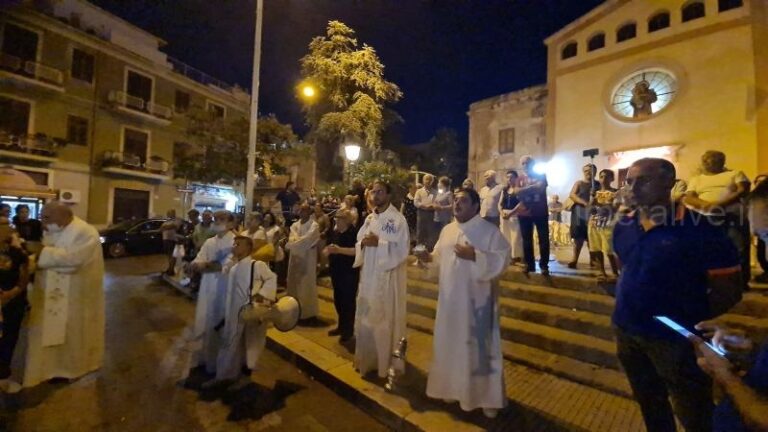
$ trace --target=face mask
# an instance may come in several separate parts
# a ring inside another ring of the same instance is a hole
[[[213,232],[217,234],[223,233],[227,231],[227,226],[222,224],[214,224],[212,227]]]
[[[61,231],[63,229],[57,224],[55,224],[51,223],[53,224],[47,224],[46,227],[47,231],[51,233],[57,233]]]

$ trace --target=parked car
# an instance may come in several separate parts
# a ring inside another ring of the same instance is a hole
[[[166,220],[161,218],[131,220],[120,222],[100,231],[100,239],[105,255],[113,258],[117,258],[129,255],[154,254],[162,253],[163,249],[161,227]],[[184,227],[178,232],[184,232],[188,228],[189,222],[183,221]]]

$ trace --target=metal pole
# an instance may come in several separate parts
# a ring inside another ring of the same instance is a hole
[[[255,181],[256,146],[257,138],[258,104],[260,76],[260,64],[262,36],[263,0],[257,0],[256,11],[256,18],[254,42],[253,67],[251,93],[249,138],[248,165],[246,183],[246,199],[245,206],[246,214],[250,213],[253,208],[253,200]]]

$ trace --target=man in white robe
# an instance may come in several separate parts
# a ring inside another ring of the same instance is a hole
[[[482,407],[485,416],[496,417],[497,411],[506,405],[499,323],[497,284],[495,280],[505,269],[510,260],[510,245],[496,226],[479,216],[480,198],[474,190],[462,189],[455,194],[454,207],[455,221],[445,227],[432,254],[423,253],[418,256],[423,261],[435,261],[439,266],[439,299],[434,334],[434,352],[427,385],[427,396],[434,398],[459,402],[462,409],[467,411]]]
[[[376,181],[371,191],[374,210],[365,220],[357,235],[356,254],[354,267],[362,266],[360,277],[355,325],[356,346],[355,353],[355,366],[362,376],[376,369],[380,377],[385,377],[391,364],[393,353],[400,339],[406,336],[406,261],[409,251],[409,229],[405,218],[390,202],[391,189],[387,183]],[[401,362],[396,362],[394,366],[398,372],[403,372]]]
[[[226,271],[228,280],[224,321],[224,326],[221,332],[222,346],[218,354],[216,373],[216,378],[203,386],[211,386],[217,383],[234,381],[240,378],[244,364],[249,369],[254,369],[264,348],[268,323],[244,322],[240,315],[242,308],[252,302],[269,303],[276,301],[277,277],[263,261],[254,261],[252,257],[253,243],[249,236],[237,236],[234,241],[233,255],[231,265]]]
[[[201,282],[197,300],[194,327],[193,331],[195,339],[202,339],[202,345],[193,357],[193,366],[204,366],[207,373],[211,374],[215,373],[218,352],[220,347],[220,336],[216,328],[224,316],[227,282],[227,277],[222,272],[222,268],[229,258],[232,250],[235,235],[231,231],[234,226],[234,219],[232,214],[224,209],[214,213],[214,222],[212,226],[215,236],[207,239],[191,264],[191,269],[202,274]]]
[[[308,204],[301,204],[299,211],[299,219],[291,225],[289,239],[284,248],[290,252],[287,276],[287,293],[297,299],[301,306],[301,322],[306,323],[316,318],[318,314],[318,295],[316,275],[317,259],[317,252],[316,245],[320,237],[319,225],[310,218],[312,211]]]
[[[59,202],[51,202],[43,207],[41,220],[46,230],[42,249],[37,260],[37,270],[34,287],[27,293],[31,309],[22,332],[22,339],[16,352],[14,379],[24,387],[30,387],[52,378],[75,379],[102,367],[104,352],[105,319],[103,254],[98,231],[74,215],[69,207]]]

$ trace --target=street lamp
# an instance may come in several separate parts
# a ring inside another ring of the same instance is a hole
[[[359,145],[353,144],[345,144],[344,148],[346,167],[345,172],[347,179],[346,184],[351,187],[351,168],[355,161],[357,161],[360,156],[361,148]]]
[[[304,85],[301,91],[303,96],[307,98],[312,98],[315,96],[316,92],[315,88],[313,86],[309,85]]]

